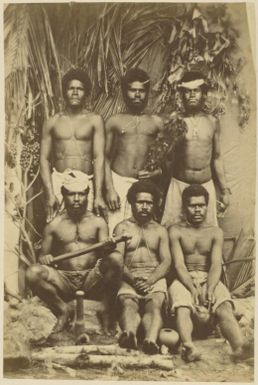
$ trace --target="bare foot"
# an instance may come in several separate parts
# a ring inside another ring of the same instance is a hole
[[[182,358],[187,362],[193,362],[201,360],[201,354],[197,349],[192,343],[185,343],[184,345],[184,349],[182,353]]]
[[[245,361],[249,359],[254,357],[254,348],[253,344],[244,344],[243,346],[236,349],[232,352],[231,357],[232,361],[237,362],[241,361]]]
[[[142,351],[146,354],[151,355],[158,354],[159,352],[159,346],[153,341],[145,339],[142,346]]]
[[[133,349],[137,349],[137,345],[136,336],[131,332],[124,331],[119,338],[119,346],[122,348]]]
[[[61,314],[58,318],[57,316],[57,322],[51,334],[59,333],[60,332],[64,329],[68,322],[69,318],[69,313],[68,309],[65,309]]]

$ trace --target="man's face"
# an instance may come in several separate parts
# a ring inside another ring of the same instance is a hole
[[[142,111],[145,107],[147,102],[147,92],[146,88],[142,83],[138,81],[131,82],[133,83],[128,84],[126,91],[126,99],[125,101],[127,105],[130,109],[138,111]]]
[[[65,95],[67,103],[72,107],[80,107],[83,105],[85,98],[85,90],[84,86],[82,82],[78,80],[72,80],[68,82],[66,90],[66,95]]]
[[[190,110],[193,109],[195,110],[201,108],[203,101],[203,93],[201,87],[196,87],[198,88],[190,89],[184,89],[183,92],[183,103],[184,101],[185,108]]]
[[[66,191],[64,195],[64,201],[65,207],[71,216],[79,216],[84,214],[86,209],[87,203],[88,191],[75,192],[71,191]]]
[[[135,202],[132,203],[132,209],[133,215],[136,220],[140,222],[147,222],[151,220],[153,216],[154,206],[154,200],[152,194],[145,192],[140,192],[136,194],[136,197]]]
[[[194,225],[198,225],[202,223],[205,220],[207,211],[207,204],[204,196],[196,196],[194,197],[190,197],[184,208],[186,217],[189,223]]]

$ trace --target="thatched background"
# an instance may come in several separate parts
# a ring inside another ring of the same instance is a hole
[[[225,114],[221,116],[222,134],[222,146],[227,177],[232,193],[230,209],[220,223],[227,237],[238,237],[241,231],[242,258],[248,254],[250,239],[253,235],[255,188],[255,75],[252,56],[249,19],[250,13],[244,4],[201,4],[197,7],[191,4],[159,3],[72,3],[10,4],[6,7],[4,16],[5,40],[6,175],[6,236],[5,273],[12,287],[17,291],[17,276],[15,272],[25,264],[35,261],[44,223],[44,197],[40,194],[41,188],[38,166],[38,146],[43,120],[62,109],[60,81],[63,74],[72,66],[84,67],[89,73],[93,84],[93,90],[88,102],[90,107],[105,117],[124,109],[118,80],[129,67],[139,66],[148,71],[152,80],[150,100],[148,109],[162,114],[171,112],[176,108],[175,85],[180,73],[180,67],[184,68],[193,60],[192,53],[197,53],[206,66],[210,80],[214,83],[214,114],[220,114],[220,109],[225,109]],[[225,256],[229,259],[232,242],[225,242]],[[20,285],[21,291],[23,281],[21,273]]]

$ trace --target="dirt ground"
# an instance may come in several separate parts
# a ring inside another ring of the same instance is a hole
[[[199,348],[202,354],[202,361],[187,364],[181,359],[180,354],[174,354],[170,356],[175,368],[171,371],[152,369],[131,370],[118,366],[114,363],[113,367],[100,369],[92,368],[79,369],[69,368],[57,368],[48,363],[41,364],[32,362],[28,368],[13,370],[7,370],[3,373],[5,378],[14,379],[47,379],[51,380],[56,379],[108,380],[160,381],[171,381],[175,382],[179,381],[200,382],[254,382],[254,359],[250,358],[246,362],[236,363],[232,362],[230,358],[230,347],[224,340],[215,334],[203,340],[196,340],[196,344]],[[91,344],[101,345],[118,343],[116,339],[111,337],[106,337],[100,334],[100,331],[96,316],[96,305],[87,303],[85,314],[87,330],[90,331]],[[54,341],[48,339],[43,346],[68,345],[73,345],[72,334],[68,333],[58,340]]]

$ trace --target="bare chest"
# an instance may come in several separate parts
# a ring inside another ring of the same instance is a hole
[[[205,255],[211,252],[212,244],[212,237],[211,230],[207,230],[199,232],[199,231],[194,232],[185,230],[181,238],[181,246],[184,253],[185,254],[203,254]]]
[[[96,243],[98,235],[96,229],[93,229],[90,223],[83,223],[85,222],[77,223],[73,223],[67,220],[62,222],[59,226],[55,234],[56,239],[60,246],[63,245],[64,247],[68,245],[73,243],[77,243],[84,246]]]
[[[213,139],[214,133],[215,128],[213,123],[207,117],[203,116],[196,116],[192,117],[187,117],[184,119],[186,124],[187,128],[185,135],[185,141],[188,142],[193,142],[191,141],[202,143],[200,142],[207,143],[211,143]]]
[[[70,117],[61,117],[56,123],[52,131],[53,138],[57,140],[83,140],[83,141],[92,139],[93,134],[93,123],[90,118],[82,117],[68,118]]]
[[[144,115],[142,116],[136,116],[126,115],[117,121],[116,129],[116,133],[118,137],[121,141],[130,139],[131,138],[137,138],[138,141],[142,139],[146,140],[146,138],[153,138],[157,133],[158,129],[153,119],[149,116]]]

